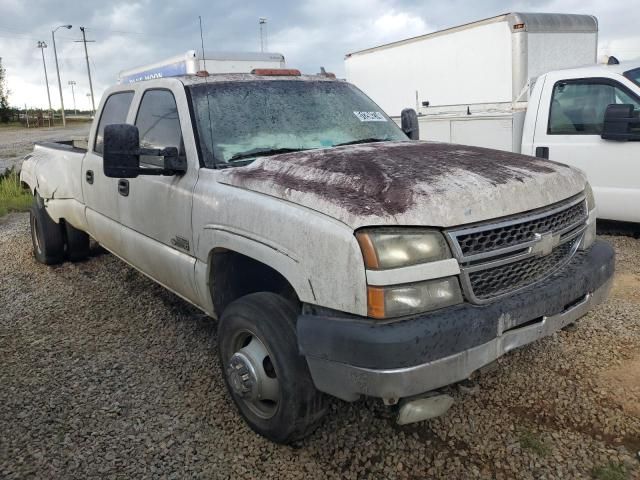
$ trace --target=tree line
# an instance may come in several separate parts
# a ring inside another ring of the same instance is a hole
[[[9,106],[8,99],[9,93],[10,93],[6,87],[6,80],[5,78],[6,72],[2,64],[2,57],[0,57],[0,122],[7,123],[9,122],[13,113],[11,108]]]

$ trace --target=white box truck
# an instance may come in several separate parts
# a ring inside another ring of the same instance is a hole
[[[640,150],[639,135],[638,112],[640,108],[639,62],[620,64],[613,60],[611,65],[596,65],[598,29],[597,18],[586,15],[527,13],[510,13],[468,24],[349,54],[345,58],[347,80],[359,87],[394,118],[399,118],[402,108],[414,107],[419,112],[420,139],[492,148],[538,156],[577,166],[585,171],[593,186],[599,207],[599,218],[640,223],[640,166],[637,161]]]

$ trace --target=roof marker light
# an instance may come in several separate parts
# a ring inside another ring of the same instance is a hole
[[[300,76],[301,72],[297,69],[278,69],[274,68],[272,69],[267,68],[263,69],[253,69],[250,74],[265,76]]]

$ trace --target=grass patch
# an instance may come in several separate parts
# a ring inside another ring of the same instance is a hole
[[[610,462],[606,465],[597,467],[592,470],[592,474],[595,479],[602,480],[626,480],[629,478],[626,470],[624,465],[618,463]]]
[[[0,122],[0,128],[11,128],[22,127],[23,125],[19,122]]]
[[[520,434],[519,441],[521,448],[529,450],[533,452],[539,456],[545,456],[549,454],[551,450],[549,446],[541,439],[529,430],[523,430]]]
[[[0,176],[0,217],[4,216],[10,212],[16,212],[27,211],[31,206],[33,199],[30,192],[21,185],[18,174],[15,171],[11,170]]]

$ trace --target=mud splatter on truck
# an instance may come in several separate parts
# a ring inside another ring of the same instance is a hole
[[[426,142],[386,142],[352,147],[342,147],[279,155],[259,160],[244,168],[237,168],[224,173],[235,183],[242,184],[249,182],[265,180],[284,191],[288,189],[315,194],[333,202],[355,215],[397,215],[405,212],[415,205],[417,195],[434,194],[456,182],[461,171],[478,177],[478,183],[494,186],[552,173],[568,168],[563,165],[520,155],[475,147]]]

